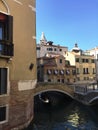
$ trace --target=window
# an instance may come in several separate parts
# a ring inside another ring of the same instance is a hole
[[[78,75],[79,73],[79,68],[76,69],[77,73]]]
[[[62,75],[64,75],[64,70],[59,70],[59,74]]]
[[[72,72],[73,75],[76,75],[76,70],[73,69]]]
[[[70,70],[67,69],[66,71],[66,75],[70,75]]]
[[[88,68],[86,68],[86,74],[89,74]]]
[[[79,58],[76,58],[76,62],[79,62]]]
[[[93,64],[95,62],[93,58],[92,61]]]
[[[70,65],[70,61],[66,60],[65,63],[65,65]]]
[[[37,47],[37,50],[40,50],[40,47]]]
[[[83,74],[89,74],[88,68],[83,68]]]
[[[0,95],[7,94],[7,68],[0,68]]]
[[[6,120],[6,107],[0,107],[0,122]]]
[[[54,51],[57,51],[56,47],[55,49],[54,47]]]
[[[62,59],[60,59],[60,63],[62,63]]]
[[[59,82],[60,82],[60,79],[56,80]]]
[[[13,20],[13,17],[9,15],[6,15],[2,13],[0,13],[0,39],[3,40],[7,40],[11,42],[12,42],[12,35],[13,37],[12,33],[13,35],[12,31],[13,27],[12,29],[13,23],[12,24]]]
[[[48,75],[51,75],[52,74],[52,70],[50,69],[48,69],[47,72]]]
[[[87,59],[82,59],[83,64],[84,63],[88,63],[90,61]]]
[[[1,13],[0,14],[0,54],[3,55],[9,56],[13,56],[13,42],[12,44],[13,40],[13,17],[12,16]]]
[[[85,61],[85,59],[82,59],[83,64]]]
[[[47,51],[53,51],[53,48],[47,48]]]
[[[48,82],[51,82],[51,79],[48,79]]]
[[[59,49],[59,51],[62,51],[62,49]]]
[[[86,63],[90,62],[88,61],[90,60],[86,59]]]
[[[58,70],[54,70],[54,74],[57,75],[58,74]]]
[[[94,67],[93,70],[93,74],[96,74],[96,71]]]
[[[8,118],[8,106],[6,105],[4,106],[0,106],[0,124],[6,122],[7,122]]]
[[[85,68],[83,68],[83,74],[85,74]]]

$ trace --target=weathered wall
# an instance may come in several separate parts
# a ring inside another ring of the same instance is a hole
[[[10,130],[16,128],[15,130],[18,129],[22,129],[23,127],[28,125],[33,118],[34,114],[33,113],[33,95],[37,80],[36,73],[36,17],[35,4],[35,0],[15,0],[17,1],[11,0],[1,0],[0,3],[0,12],[13,16],[13,36],[14,52],[14,56],[10,59],[12,60],[8,62],[8,58],[6,58],[0,57],[0,67],[4,67],[8,68],[8,91],[6,95],[0,95],[0,106],[7,105],[7,118],[6,122],[2,123],[0,123],[0,130]],[[32,69],[29,68],[31,64],[33,65]]]

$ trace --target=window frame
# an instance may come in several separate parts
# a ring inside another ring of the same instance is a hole
[[[5,114],[5,120],[1,121],[0,120],[0,124],[2,124],[8,122],[9,109],[9,105],[7,104],[5,105],[1,105],[0,108],[3,107],[7,108],[6,109]]]

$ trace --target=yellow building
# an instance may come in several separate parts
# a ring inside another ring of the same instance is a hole
[[[36,75],[36,23],[36,15],[35,4],[35,0],[26,0],[22,1],[18,0],[0,0],[0,130],[10,130],[14,128],[18,128],[21,129],[29,124],[33,117],[33,91],[36,85],[37,80]]]
[[[95,60],[93,55],[88,55],[82,52],[83,51],[79,49],[77,45],[76,43],[75,46],[72,50],[72,51],[66,53],[65,58],[66,56],[66,59],[70,61],[71,65],[75,65],[76,67],[77,78],[75,79],[78,81],[82,81],[83,84],[83,81],[89,82],[93,80],[95,80],[95,75],[96,77],[95,73],[96,73],[95,69],[96,71],[95,66]]]

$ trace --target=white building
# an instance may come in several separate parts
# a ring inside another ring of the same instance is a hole
[[[43,32],[42,31],[41,40],[40,38],[40,42],[41,43],[37,44],[37,58],[45,56],[46,54],[51,52],[52,53],[56,53],[64,56],[68,50],[68,47],[66,47],[58,45],[54,45],[52,41],[47,41],[47,40]]]
[[[77,46],[77,42],[72,50],[67,52],[64,56],[65,58],[66,56],[66,60],[70,61],[70,64],[75,66],[76,64],[76,56],[81,55],[82,52],[80,48],[79,50],[78,44]]]
[[[94,47],[96,48],[93,48],[89,50],[85,51],[87,52],[91,55],[93,55],[95,59],[96,71],[96,80],[98,85],[98,47]]]
[[[98,47],[96,47],[90,50],[88,50],[90,54],[90,55],[94,55],[95,59],[98,59]]]

